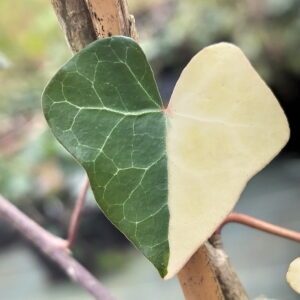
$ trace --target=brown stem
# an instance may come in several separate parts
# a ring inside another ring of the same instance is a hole
[[[202,245],[198,250],[190,259],[182,270],[178,274],[178,278],[182,288],[185,298],[189,300],[224,300],[224,296],[219,282],[217,277],[209,255],[207,249],[207,245]]]
[[[0,217],[15,228],[20,234],[29,240],[41,251],[62,268],[69,277],[92,295],[95,299],[108,300],[112,300],[113,298],[103,285],[87,270],[77,261],[71,256],[66,246],[67,242],[53,235],[41,227],[13,205],[6,199],[0,195]]]
[[[223,243],[222,245],[221,235],[215,233],[209,240],[206,244],[206,248],[209,256],[214,267],[215,273],[217,277],[223,293],[225,300],[247,300],[248,298],[247,294],[232,266],[227,255],[223,249]]]
[[[137,34],[135,28],[135,21],[133,16],[128,13],[127,0],[56,0],[50,0],[58,18],[60,25],[64,32],[69,45],[72,51],[76,53],[93,41],[100,37],[108,37],[112,35],[125,35],[137,39]]]
[[[75,241],[77,235],[77,231],[79,224],[82,210],[86,200],[86,197],[89,186],[89,181],[87,176],[86,176],[82,184],[77,200],[76,200],[74,209],[71,216],[68,232],[68,238],[67,242],[68,244],[68,248],[72,247]]]
[[[123,35],[131,37],[135,39],[137,36],[134,24],[134,18],[129,14],[128,9],[127,1],[125,0],[85,0],[91,15],[91,17],[95,32],[97,37],[107,37],[115,35]]]
[[[223,249],[220,235],[214,234],[209,241],[203,244],[199,249],[191,258],[178,275],[179,280],[185,296],[185,300],[248,300],[248,296],[237,275],[231,265],[228,257]]]
[[[230,213],[224,221],[219,228],[217,232],[220,233],[222,229],[226,224],[231,223],[237,223],[254,228],[261,231],[282,237],[288,239],[298,242],[300,242],[300,232],[295,231],[284,228],[255,218],[245,214],[235,213]]]
[[[73,52],[77,52],[96,39],[96,34],[93,28],[91,17],[87,7],[84,0],[51,0],[51,2],[55,11],[62,29],[65,33],[66,38],[70,47]]]

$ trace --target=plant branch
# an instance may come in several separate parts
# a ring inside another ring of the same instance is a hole
[[[127,0],[117,0],[113,1],[109,0],[85,0],[90,13],[94,29],[97,37],[103,38],[115,35],[123,35],[131,37],[135,39],[137,38],[137,34],[135,28],[135,24],[134,17],[128,13],[128,9]]]
[[[206,245],[206,250],[215,271],[215,274],[221,287],[225,300],[248,300],[247,294],[236,273],[233,268],[227,255],[223,249],[223,245],[221,235],[217,234],[214,234],[205,245]]]
[[[205,242],[191,258],[180,272],[179,271],[178,277],[186,299],[187,300],[249,300],[248,296],[237,275],[232,267],[228,257],[223,248],[221,237],[219,234],[215,234],[206,242]]]
[[[55,11],[62,29],[64,33],[71,50],[75,53],[83,48],[96,39],[102,37],[108,37],[114,35],[125,35],[137,39],[137,34],[135,28],[135,21],[133,16],[129,14],[126,0],[70,0],[66,1],[62,0],[50,0]]]
[[[295,231],[284,228],[258,219],[245,214],[235,213],[230,213],[220,226],[217,232],[220,233],[222,229],[226,224],[231,223],[238,223],[264,232],[282,237],[288,239],[298,242],[300,242],[300,232]]]
[[[74,209],[71,216],[68,232],[68,237],[67,244],[68,248],[71,248],[74,243],[75,239],[76,239],[77,231],[79,224],[82,210],[86,200],[86,197],[89,186],[89,181],[87,176],[86,176],[83,182],[77,199],[75,205]]]
[[[52,5],[58,18],[60,24],[65,34],[68,43],[72,51],[76,53],[83,48],[96,39],[96,34],[93,27],[92,19],[86,4],[84,0],[51,0]]]
[[[88,271],[77,261],[72,257],[66,246],[67,242],[60,238],[53,235],[41,227],[22,212],[0,194],[0,217],[15,228],[20,234],[30,241],[41,251],[54,262],[58,264],[61,268],[69,277],[71,279],[91,294],[95,299],[104,300],[112,300],[113,298],[103,285]]]
[[[203,300],[207,299],[214,300],[224,300],[224,298],[220,283],[216,275],[214,265],[213,267],[211,258],[208,253],[207,247],[207,243],[199,248],[189,260],[182,270],[178,274],[178,278],[182,288],[185,298],[189,300]]]

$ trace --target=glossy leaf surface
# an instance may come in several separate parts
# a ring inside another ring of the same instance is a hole
[[[43,105],[46,118],[56,137],[86,170],[96,199],[102,210],[112,223],[123,232],[126,236],[157,268],[163,277],[166,272],[169,251],[167,238],[169,215],[167,204],[167,168],[165,140],[166,132],[166,122],[162,109],[162,103],[149,65],[141,49],[130,39],[116,37],[95,42],[73,57],[54,77],[45,90],[43,98]]]
[[[141,49],[133,40],[123,37],[113,37],[94,42],[75,56],[59,70],[47,86],[43,96],[43,106],[46,118],[54,134],[63,145],[87,171],[95,197],[101,209],[109,219],[155,266],[163,277],[170,278],[176,274],[206,239],[211,235],[226,216],[233,208],[249,179],[264,167],[282,149],[289,137],[288,123],[282,110],[273,94],[256,72],[238,47],[225,43],[213,45],[199,52],[184,69],[175,87],[168,108],[164,110],[151,69]]]

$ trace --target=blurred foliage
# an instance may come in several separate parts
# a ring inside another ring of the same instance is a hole
[[[142,17],[137,23],[141,33],[142,40],[147,39],[144,44],[149,58],[157,59],[161,62],[163,58],[173,63],[178,57],[178,51],[173,51],[184,46],[189,48],[190,52],[195,53],[203,47],[215,42],[224,41],[233,42],[243,49],[254,64],[270,81],[274,75],[272,63],[276,63],[277,68],[282,67],[300,75],[300,58],[299,54],[300,36],[300,2],[296,0],[248,0],[244,1],[234,0],[195,0],[175,1],[160,1],[149,10],[149,6],[145,3],[146,11],[141,12],[141,4],[137,6]],[[137,1],[131,0],[133,8]],[[145,14],[151,16],[146,19]]]
[[[9,56],[10,59],[19,64],[29,67],[31,62],[35,67],[39,64],[43,64],[52,51],[56,51],[58,55],[62,55],[62,51],[65,47],[63,37],[59,32],[56,18],[50,4],[40,0],[27,0],[26,2],[20,1],[15,1],[13,4],[9,1],[0,1],[0,8],[1,16],[0,20],[1,34],[0,39],[1,51]],[[52,59],[56,57],[53,54]]]
[[[46,83],[63,62],[67,60],[71,55],[49,1],[38,0],[14,1],[1,0],[0,5],[0,187],[0,192],[16,203],[31,216],[46,227],[62,235],[66,233],[67,221],[83,175],[82,170],[58,144],[49,132],[41,112],[40,96]],[[198,50],[212,43],[222,41],[234,42],[245,51],[257,69],[272,87],[287,112],[292,129],[291,150],[300,150],[300,111],[298,105],[300,78],[300,0],[184,0],[128,0],[131,12],[135,15],[141,42],[158,78],[163,95],[168,99],[178,76],[183,67]],[[77,254],[90,266],[100,265],[107,269],[112,268],[103,264],[104,259],[97,254],[104,244],[118,246],[127,244],[101,215],[91,196],[88,215],[81,227],[82,233],[79,237],[82,247],[77,249]],[[115,262],[119,264],[118,254],[113,254]]]
[[[27,1],[17,1],[12,4],[10,1],[1,1],[0,4],[0,80],[1,84],[0,95],[1,99],[0,106],[0,112],[1,120],[7,116],[16,113],[32,113],[32,110],[40,109],[39,101],[42,88],[51,73],[56,69],[58,64],[65,60],[70,55],[66,47],[64,39],[59,30],[56,18],[49,4],[39,0],[29,0]]]
[[[58,27],[56,17],[49,4],[39,0],[30,0],[25,2],[18,1],[13,4],[8,1],[0,1],[0,26],[1,30],[0,39],[0,134],[0,187],[2,192],[13,200],[22,199],[33,196],[32,191],[38,196],[43,189],[36,178],[38,174],[45,177],[45,171],[49,173],[49,169],[41,167],[49,160],[58,161],[57,154],[66,157],[66,155],[52,139],[51,135],[45,131],[44,121],[40,114],[40,94],[51,73],[70,55],[67,48],[63,37]],[[59,182],[54,170],[52,178],[44,178],[44,186],[47,180]],[[34,187],[39,184],[38,190]]]

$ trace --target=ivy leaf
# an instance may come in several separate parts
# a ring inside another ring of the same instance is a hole
[[[248,180],[271,160],[286,143],[289,133],[287,121],[276,99],[239,49],[231,44],[222,43],[208,47],[196,55],[183,71],[176,85],[168,109],[164,108],[150,67],[141,48],[131,39],[124,37],[113,37],[94,42],[77,54],[58,71],[46,88],[43,95],[43,107],[46,118],[55,136],[86,170],[96,199],[101,209],[107,217],[157,268],[162,277],[169,278],[178,272],[197,249],[213,232],[232,209]]]
[[[287,272],[286,277],[288,283],[293,290],[299,294],[300,294],[300,257],[299,257],[294,260],[291,263]]]

